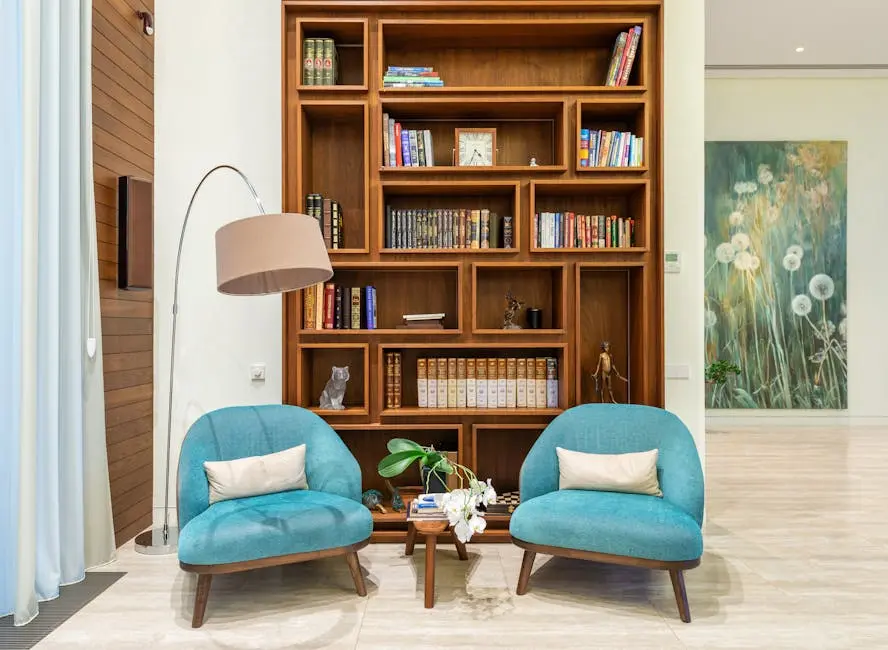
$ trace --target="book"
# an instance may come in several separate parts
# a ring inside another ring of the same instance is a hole
[[[617,76],[620,65],[622,61],[628,35],[628,32],[621,32],[616,39],[604,85],[609,86],[615,86],[617,81]]]
[[[358,287],[353,287],[350,291],[350,309],[349,328],[352,329],[361,329],[361,289]]]
[[[547,408],[558,408],[558,386],[557,363],[557,359],[551,357],[546,359],[546,404]]]
[[[490,211],[487,209],[481,209],[480,212],[480,249],[486,249],[490,248]]]
[[[333,329],[335,324],[335,310],[334,306],[335,298],[335,286],[331,283],[326,283],[324,289],[324,329]]]
[[[303,68],[302,85],[314,85],[314,61],[315,55],[316,39],[309,38],[303,40]]]
[[[480,228],[481,212],[478,208],[471,211],[471,234],[470,249],[480,249]]]
[[[634,63],[641,38],[642,32],[642,26],[638,25],[633,28],[629,31],[629,35],[627,39],[627,52],[624,67],[620,77],[619,82],[615,85],[623,86],[627,86],[629,77]]]
[[[413,167],[420,167],[418,148],[417,132],[414,130],[408,130],[409,138],[409,150],[411,165]]]
[[[315,329],[315,310],[316,306],[315,301],[316,296],[314,286],[312,286],[303,290],[303,329],[310,330]]]
[[[457,383],[456,388],[456,408],[467,408],[467,377],[466,358],[458,358],[456,361],[456,379]]]
[[[318,86],[323,85],[323,39],[315,39],[315,47],[313,69],[313,80],[312,85]]]
[[[321,39],[323,44],[323,58],[322,81],[321,85],[330,86],[334,85],[334,68],[333,70],[335,47],[333,39],[329,38]]]
[[[498,358],[496,361],[497,383],[497,399],[496,404],[497,408],[507,408],[507,360],[504,358]]]
[[[417,155],[418,165],[423,167],[428,166],[427,164],[425,150],[425,144],[424,131],[416,131],[417,149]]]
[[[517,359],[513,358],[507,358],[506,363],[506,408],[515,408],[517,404]]]
[[[393,127],[393,122],[391,125],[388,113],[383,112],[383,147],[382,154],[383,158],[382,165],[386,167],[390,167],[395,166],[391,154],[391,144],[390,139],[392,135],[389,127]]]
[[[477,359],[476,376],[476,408],[487,408],[488,401],[487,396],[487,361],[483,358]]]
[[[468,358],[466,361],[466,408],[477,408],[476,389],[476,359],[472,358]]]
[[[390,121],[390,138],[391,158],[393,166],[403,166],[403,160],[401,142],[402,144],[402,128],[400,123]]]
[[[536,390],[536,408],[547,408],[547,391],[546,368],[546,358],[535,358]]]
[[[437,408],[437,363],[435,359],[427,359],[427,367],[426,371],[427,377],[427,406],[430,408]]]
[[[394,406],[394,396],[393,392],[394,386],[394,353],[388,352],[385,357],[386,387],[385,385],[386,408],[391,410]]]
[[[526,382],[527,378],[527,360],[524,358],[518,358],[516,366],[516,408],[524,408],[528,407],[527,400]]]
[[[590,152],[589,148],[590,142],[590,129],[582,128],[580,132],[579,159],[579,163],[581,167],[589,167],[589,156]]]
[[[438,379],[437,384],[437,404],[438,408],[448,408],[448,385],[447,362],[447,358],[440,358],[436,359],[437,369],[437,375]]]
[[[536,397],[536,371],[535,360],[530,358],[525,360],[526,372],[525,392],[526,406],[531,409],[537,408]]]
[[[410,141],[410,132],[407,130],[401,130],[400,144],[402,157],[402,162],[400,166],[408,167],[413,166],[412,163]]]
[[[332,199],[326,197],[322,199],[323,236],[325,245],[327,249],[332,249]]]
[[[402,317],[405,322],[415,321],[420,321],[443,320],[446,314],[442,312],[437,312],[435,313],[409,314],[403,314]]]
[[[487,408],[497,408],[498,402],[498,377],[497,358],[489,358],[487,361]]]
[[[426,160],[427,166],[431,167],[434,166],[434,158],[433,143],[430,130],[427,129],[423,131],[424,136]]]
[[[451,357],[447,359],[447,408],[457,408],[457,387],[458,383],[457,372],[457,360]]]
[[[396,351],[393,355],[393,408],[401,408],[401,384],[402,380],[401,357],[401,353]]]

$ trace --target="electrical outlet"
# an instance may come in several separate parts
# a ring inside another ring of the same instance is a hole
[[[262,363],[253,363],[250,368],[250,377],[251,381],[265,381],[266,377],[266,364]]]

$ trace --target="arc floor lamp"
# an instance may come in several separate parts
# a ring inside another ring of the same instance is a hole
[[[216,266],[218,291],[230,295],[264,295],[301,289],[329,279],[333,273],[320,228],[315,218],[295,213],[268,214],[251,182],[237,167],[224,164],[210,169],[196,186],[188,205],[180,234],[175,268],[167,423],[163,525],[141,533],[135,539],[135,548],[140,553],[158,555],[174,553],[177,547],[178,528],[169,525],[169,491],[172,415],[179,278],[184,238],[194,202],[203,183],[216,171],[226,169],[234,172],[245,183],[261,214],[231,222],[216,231]]]

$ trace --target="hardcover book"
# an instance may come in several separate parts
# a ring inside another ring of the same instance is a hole
[[[455,358],[447,358],[447,408],[457,408],[457,386],[458,382],[457,377],[457,363]]]
[[[401,393],[402,379],[401,356],[401,352],[395,352],[393,355],[393,364],[394,368],[393,373],[394,378],[393,395],[393,408],[401,408]]]
[[[517,404],[517,360],[514,358],[508,358],[506,361],[506,408],[515,408]]]
[[[547,408],[558,408],[558,386],[557,363],[557,359],[553,358],[546,358],[546,372]]]
[[[527,408],[537,408],[536,395],[536,379],[535,360],[531,358],[525,360],[526,364],[526,400]]]
[[[547,391],[546,368],[546,358],[535,358],[536,390],[536,408],[547,408]]]
[[[466,361],[466,404],[467,408],[477,408],[476,389],[476,358],[468,358]]]
[[[302,85],[314,85],[314,61],[315,55],[316,39],[309,38],[303,41],[303,70]]]
[[[527,400],[526,382],[527,378],[527,360],[524,358],[517,359],[516,382],[516,404],[517,408],[524,408],[528,407]]]
[[[496,359],[497,379],[497,408],[507,408],[507,360],[504,358]]]
[[[456,408],[467,408],[467,377],[466,358],[458,358],[456,361],[457,392],[456,401]]]
[[[514,246],[514,240],[513,217],[508,215],[503,217],[502,226],[502,236],[503,248],[508,249],[512,249]]]
[[[350,298],[351,305],[350,322],[349,324],[351,329],[361,329],[361,290],[359,287],[351,288],[351,300]]]
[[[437,408],[448,408],[448,385],[447,362],[447,358],[440,358],[436,360],[437,366],[437,374],[438,378],[437,387]]]
[[[481,231],[480,238],[480,248],[485,249],[490,248],[490,211],[487,209],[481,209],[480,214]]]
[[[393,393],[394,385],[394,353],[388,352],[390,353],[386,353],[385,361],[386,383],[386,408],[391,410],[394,406],[394,397]]]
[[[424,359],[427,363],[427,404],[428,408],[437,408],[437,363],[435,359]]]
[[[323,38],[323,60],[322,85],[330,86],[334,84],[334,68],[335,48],[333,39],[329,38]]]
[[[497,358],[489,358],[487,361],[487,408],[497,408],[498,402],[498,383]]]
[[[477,359],[476,380],[476,408],[487,408],[488,403],[487,392],[487,364],[486,359],[481,358]]]

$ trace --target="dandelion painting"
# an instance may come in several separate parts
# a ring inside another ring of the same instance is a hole
[[[712,142],[706,144],[705,246],[705,339],[707,364],[720,360],[736,363],[742,371],[723,385],[707,387],[707,405],[712,408],[847,409],[846,211],[847,201],[847,144],[843,142]]]

